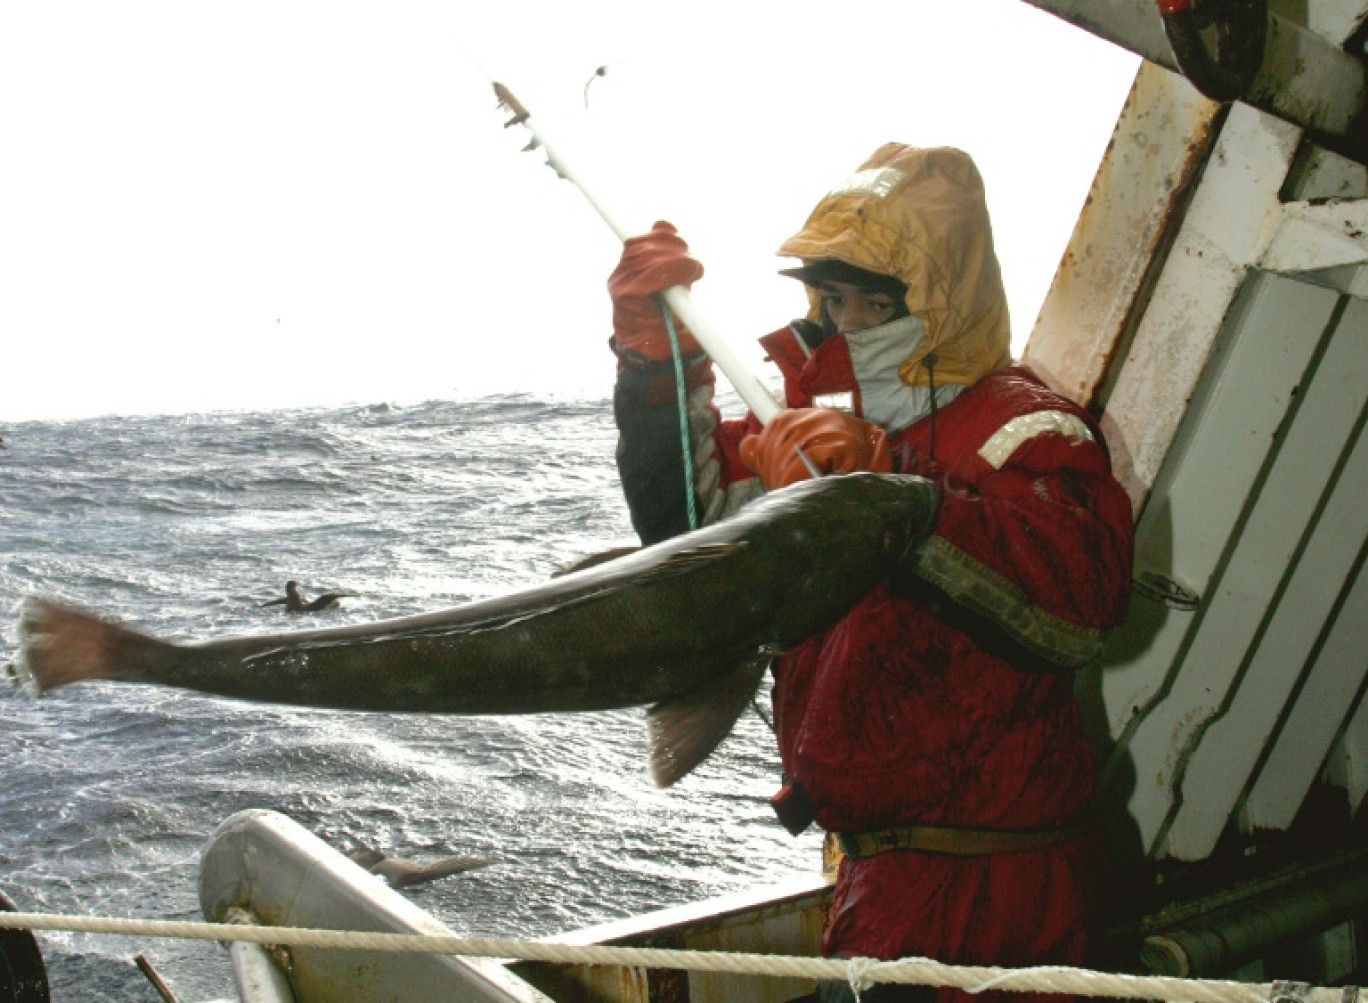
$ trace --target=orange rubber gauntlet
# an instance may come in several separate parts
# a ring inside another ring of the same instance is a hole
[[[677,284],[687,287],[703,275],[703,264],[688,254],[688,247],[669,222],[660,221],[646,234],[632,237],[624,241],[622,255],[607,284],[613,307],[614,338],[619,352],[633,353],[651,360],[671,359],[671,348],[658,293]],[[686,327],[675,318],[674,326],[681,354],[700,353],[701,348]]]
[[[758,474],[768,490],[776,490],[812,476],[799,454],[799,449],[823,474],[865,471],[887,473],[893,470],[885,432],[882,428],[845,412],[821,408],[795,408],[778,412],[759,434],[746,437],[740,444],[740,458],[745,465]]]

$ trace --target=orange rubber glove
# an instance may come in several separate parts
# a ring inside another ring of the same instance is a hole
[[[799,449],[824,474],[860,471],[892,472],[892,462],[884,429],[845,412],[821,408],[795,408],[781,411],[757,434],[745,437],[740,444],[740,458],[745,465],[758,474],[768,490],[775,490],[813,476],[798,454]]]
[[[626,239],[619,263],[608,279],[608,290],[613,302],[614,339],[619,352],[633,353],[651,360],[667,360],[673,356],[658,293],[677,284],[688,287],[703,275],[703,265],[688,253],[688,247],[669,222],[656,222],[649,233]],[[675,317],[674,326],[681,354],[700,353],[701,348],[685,326]]]

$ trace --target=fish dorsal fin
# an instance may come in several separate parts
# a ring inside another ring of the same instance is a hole
[[[769,652],[745,659],[736,666],[678,697],[657,704],[648,711],[647,722],[652,777],[658,787],[668,787],[686,775],[710,755],[732,730],[735,723],[753,699],[772,656]]]
[[[744,546],[744,541],[701,545],[682,550],[660,562],[642,576],[647,578],[679,574],[735,553],[737,548]],[[554,572],[551,577],[556,578],[603,565],[641,552],[644,548],[637,546],[622,546],[582,558]]]
[[[638,552],[643,548],[639,546],[620,546],[581,558],[553,572],[551,577],[555,578],[601,565]]]

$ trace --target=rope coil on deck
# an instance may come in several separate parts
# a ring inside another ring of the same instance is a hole
[[[953,966],[923,958],[881,961],[865,958],[816,958],[688,950],[572,945],[520,940],[352,931],[54,914],[0,912],[0,929],[21,929],[257,943],[265,945],[435,954],[586,965],[608,965],[816,979],[848,979],[858,987],[885,982],[954,987],[973,993],[991,990],[1188,1001],[1195,1003],[1276,1003],[1293,998],[1299,1003],[1368,1003],[1358,988],[1316,988],[1297,983],[1276,982],[1263,984],[1107,973],[1059,966],[1013,969],[984,966]]]

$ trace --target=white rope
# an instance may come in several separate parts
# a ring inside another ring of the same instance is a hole
[[[860,1003],[863,990],[870,987],[876,979],[870,977],[879,964],[876,959],[858,957],[849,959],[846,963],[846,976],[855,998],[856,1003]]]
[[[1023,969],[1009,970],[976,986],[966,987],[965,991],[971,994],[977,994],[996,987],[1012,977],[1024,975],[1028,973],[1042,975],[1049,973],[1066,972],[1072,970],[1064,966],[1039,966]]]
[[[867,958],[818,958],[720,952],[570,945],[521,940],[333,930],[0,911],[0,929],[22,929],[258,943],[267,945],[455,955],[571,964],[658,968],[814,979],[846,979],[857,993],[875,982],[946,986],[977,993],[988,989],[1142,999],[1193,1001],[1197,1003],[1265,1003],[1281,995],[1280,984],[1258,984],[1158,976],[1134,976],[1054,966],[1014,969],[980,966],[951,966],[920,957],[878,962]],[[1298,1003],[1368,1003],[1361,992],[1309,987],[1297,995]]]

